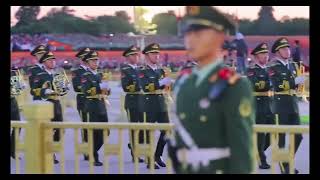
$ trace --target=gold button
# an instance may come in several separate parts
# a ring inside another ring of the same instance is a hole
[[[185,119],[186,118],[186,114],[184,113],[180,113],[179,116],[181,120]]]
[[[207,121],[207,117],[203,115],[200,116],[200,121],[202,122],[206,122]]]

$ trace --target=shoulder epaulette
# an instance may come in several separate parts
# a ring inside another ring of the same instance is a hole
[[[139,70],[145,70],[147,68],[145,66],[141,66],[140,65]]]
[[[120,69],[122,70],[126,70],[130,68],[129,66],[124,66]]]
[[[71,68],[71,71],[74,72],[80,69],[78,68]]]
[[[276,60],[272,60],[274,61],[271,61],[265,65],[268,67],[271,67],[279,65],[282,65]]]
[[[31,70],[35,68],[39,68],[39,66],[35,65],[31,66],[29,69]]]
[[[241,77],[240,75],[233,70],[227,67],[223,67],[216,73],[212,74],[210,78],[209,77],[209,82],[213,82],[218,81],[212,85],[209,92],[209,99],[215,100],[215,99],[219,98],[222,93],[228,86],[228,85],[231,86],[235,84]]]
[[[47,74],[47,72],[39,72],[41,73],[37,73],[36,76],[39,75]]]
[[[254,65],[252,65],[247,68],[249,69],[256,69],[256,66]]]
[[[92,74],[90,72],[86,72],[82,75],[87,75]]]

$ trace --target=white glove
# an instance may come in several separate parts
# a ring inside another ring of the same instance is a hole
[[[26,85],[23,81],[21,84],[21,89],[26,89]]]
[[[159,81],[159,85],[161,86],[166,85],[170,85],[171,84],[173,80],[169,77],[166,77],[164,78]]]
[[[70,91],[71,87],[71,84],[69,83],[67,83],[67,87]]]
[[[299,76],[295,78],[295,82],[296,86],[298,84],[303,84],[305,80],[304,76]]]
[[[109,87],[107,82],[103,82],[99,84],[101,89],[105,89],[108,90],[109,88]]]
[[[46,96],[47,95],[54,93],[55,92],[51,89],[46,89],[45,92]]]

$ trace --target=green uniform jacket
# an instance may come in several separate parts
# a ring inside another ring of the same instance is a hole
[[[81,93],[82,92],[81,85],[81,76],[86,72],[88,71],[81,66],[76,69],[72,71],[72,81],[73,87],[75,92]]]
[[[124,92],[130,93],[128,94],[126,94],[125,99],[125,105],[124,103],[125,109],[137,109],[139,108],[139,104],[138,102],[140,94],[130,94],[131,93],[135,93],[140,92],[141,89],[140,84],[139,73],[137,69],[135,69],[129,65],[126,64],[121,67],[121,84]]]
[[[36,89],[40,89],[40,99],[42,100],[46,99],[45,100],[53,103],[54,107],[54,116],[52,120],[52,121],[56,121],[61,122],[63,121],[62,107],[61,106],[60,101],[57,95],[51,95],[45,94],[46,89],[49,89],[54,90],[53,85],[53,79],[54,75],[53,74],[49,74],[46,70],[44,70],[38,74],[33,78],[39,81],[37,83]],[[54,139],[58,138],[59,135],[54,135],[55,138]]]
[[[154,70],[150,67],[147,65],[146,67],[142,68],[140,72],[139,73],[139,77],[141,81],[141,86],[144,92],[151,93],[156,91],[157,90],[162,90],[166,87],[164,86],[160,86],[159,84],[159,80],[163,78],[164,78],[164,70],[162,69],[158,69]],[[142,112],[167,112],[167,105],[165,101],[165,98],[163,94],[148,94],[140,96],[139,105],[140,103],[139,108],[140,106]]]
[[[77,93],[84,93],[82,92],[81,79],[82,75],[88,71],[81,66],[80,67],[72,71],[72,82],[74,90]],[[80,110],[84,111],[85,109],[85,99],[84,94],[77,94],[77,109]]]
[[[253,151],[252,137],[253,133],[252,126],[254,122],[255,114],[254,99],[251,84],[248,79],[237,75],[232,77],[238,77],[239,79],[229,85],[227,80],[223,80],[223,71],[227,70],[232,71],[226,67],[222,63],[212,69],[199,86],[195,86],[196,77],[194,72],[185,80],[177,94],[177,101],[176,105],[177,115],[182,126],[189,134],[198,148],[229,148],[230,152],[230,156],[215,160],[211,160],[207,166],[201,165],[199,169],[193,169],[190,164],[185,168],[179,165],[175,170],[179,173],[230,173],[234,174],[239,173],[251,173],[253,169]],[[177,148],[187,147],[182,133],[176,127],[175,140]]]
[[[247,76],[248,78],[251,82],[253,87],[253,91],[258,92],[264,92],[271,91],[272,89],[272,84],[267,71],[266,69],[259,66],[260,65],[255,64],[254,66],[248,68],[247,72]],[[256,111],[257,113],[266,114],[270,114],[271,112],[271,97],[265,96],[257,96],[255,97],[256,107]]]
[[[40,89],[36,88],[36,87],[40,86],[38,85],[39,81],[39,77],[37,77],[37,73],[38,74],[44,71],[40,66],[36,65],[33,66],[28,69],[29,79],[30,93],[33,97],[33,100],[41,100],[40,93]]]
[[[53,79],[53,75],[48,73],[48,72],[44,70],[44,71],[41,72],[37,74],[34,78],[36,80],[38,80],[37,85],[35,88],[38,89],[40,89],[40,98],[47,99],[49,96],[45,94],[46,89],[49,89],[54,90],[52,83]]]
[[[82,75],[81,80],[82,92],[84,92],[85,97],[88,98],[88,96],[92,96],[101,95],[103,94],[99,84],[101,83],[101,77],[99,74],[95,74],[90,71],[87,71]],[[106,107],[104,101],[104,99],[99,99],[95,98],[97,99],[86,99],[86,107],[88,112],[99,112],[103,113],[106,112]],[[92,101],[96,101],[98,103],[91,103],[88,101],[94,102]],[[104,121],[99,119],[98,119],[98,121]],[[107,92],[107,94],[110,94],[110,92]]]
[[[297,76],[297,72],[298,68],[297,63],[293,62],[294,61],[289,61],[289,66],[290,70],[278,60],[274,60],[269,66],[268,68],[268,72],[272,82],[274,89],[274,93],[279,92],[291,90],[295,90],[297,87],[294,80]],[[273,103],[272,107],[273,113],[279,114],[288,113],[299,113],[298,104],[298,100],[296,96],[284,95],[277,95],[275,94],[273,98]]]

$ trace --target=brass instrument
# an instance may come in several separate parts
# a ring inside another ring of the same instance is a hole
[[[54,74],[53,81],[52,80],[53,89],[59,96],[63,96],[67,94],[68,93],[70,89],[69,86],[70,82],[63,68],[61,71]]]
[[[15,70],[11,70],[16,72],[14,76],[11,76],[10,82],[11,86],[11,96],[13,97],[17,97],[15,96],[21,95],[22,91],[25,87],[25,83],[23,79],[23,75],[22,77],[20,70],[19,72],[19,69]]]
[[[299,84],[297,90],[297,96],[304,98],[302,99],[306,101],[307,101],[305,93],[305,87],[304,82],[303,84]],[[305,68],[302,61],[300,61],[300,66],[298,68],[297,72],[297,76],[304,76],[305,70]]]
[[[110,81],[112,76],[111,72],[109,73],[103,72],[105,71],[100,71],[99,74],[101,74],[101,80],[104,81]],[[109,106],[111,106],[111,104],[109,100],[108,101],[108,97],[110,94],[110,90],[102,90],[102,94],[105,95],[105,103]]]
[[[172,85],[168,85],[170,86],[165,86],[164,92],[165,90],[167,97],[169,103],[173,103],[174,102],[172,97],[171,94]],[[171,74],[171,69],[167,67],[163,67],[164,73],[165,71],[164,77],[169,77]]]

